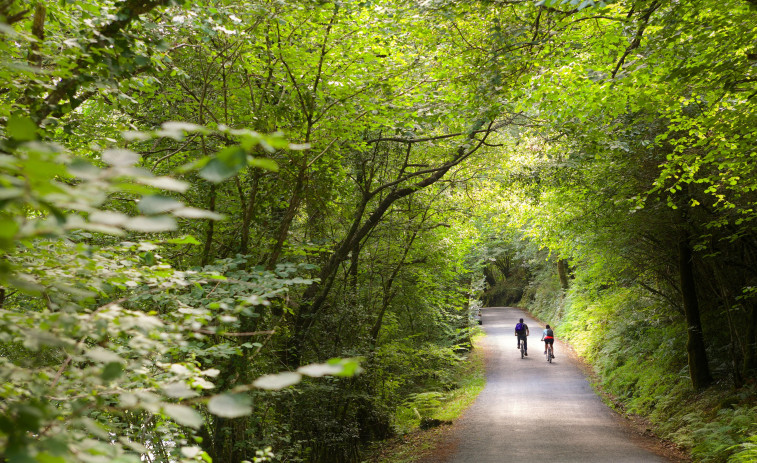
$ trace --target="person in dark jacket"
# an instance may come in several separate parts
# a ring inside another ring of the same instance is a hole
[[[515,326],[515,334],[517,338],[518,342],[517,348],[520,349],[520,341],[523,340],[525,353],[527,357],[527,337],[529,334],[529,330],[527,324],[525,324],[523,318],[520,318],[519,322]]]

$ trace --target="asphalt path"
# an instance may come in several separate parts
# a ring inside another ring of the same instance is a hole
[[[483,327],[487,334],[482,347],[486,353],[487,384],[474,403],[454,426],[451,447],[435,460],[454,463],[525,462],[665,462],[669,460],[650,451],[630,431],[619,416],[604,404],[592,389],[575,358],[558,339],[555,346],[555,358],[552,364],[546,363],[541,336],[544,327],[520,310],[513,308],[484,308],[483,313]],[[522,316],[529,327],[528,356],[521,360],[513,327]]]

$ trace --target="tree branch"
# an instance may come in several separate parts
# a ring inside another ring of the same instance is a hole
[[[31,114],[39,123],[51,114],[62,115],[61,102],[66,98],[73,99],[82,81],[81,77],[87,70],[92,62],[91,51],[96,48],[107,46],[113,38],[129,25],[131,21],[159,6],[167,5],[170,0],[125,0],[120,5],[117,12],[111,17],[116,18],[92,35],[96,38],[87,44],[84,56],[80,57],[70,71],[71,77],[61,79],[45,99],[40,107],[30,111]]]
[[[628,55],[634,50],[640,46],[643,35],[646,28],[652,15],[661,5],[661,1],[654,1],[650,7],[642,14],[641,19],[642,23],[637,31],[633,41],[627,48],[619,60],[615,68],[610,75],[614,78],[621,67],[624,63]]]

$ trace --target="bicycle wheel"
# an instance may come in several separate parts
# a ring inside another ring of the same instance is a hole
[[[521,340],[519,341],[521,357],[523,360],[525,353],[524,342]]]
[[[552,363],[552,347],[550,344],[547,349],[547,355],[546,353],[547,361],[548,363]]]

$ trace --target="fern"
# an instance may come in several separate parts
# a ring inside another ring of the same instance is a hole
[[[728,460],[728,463],[749,463],[757,461],[757,435],[750,436],[746,442],[731,447],[727,450],[734,452]]]

